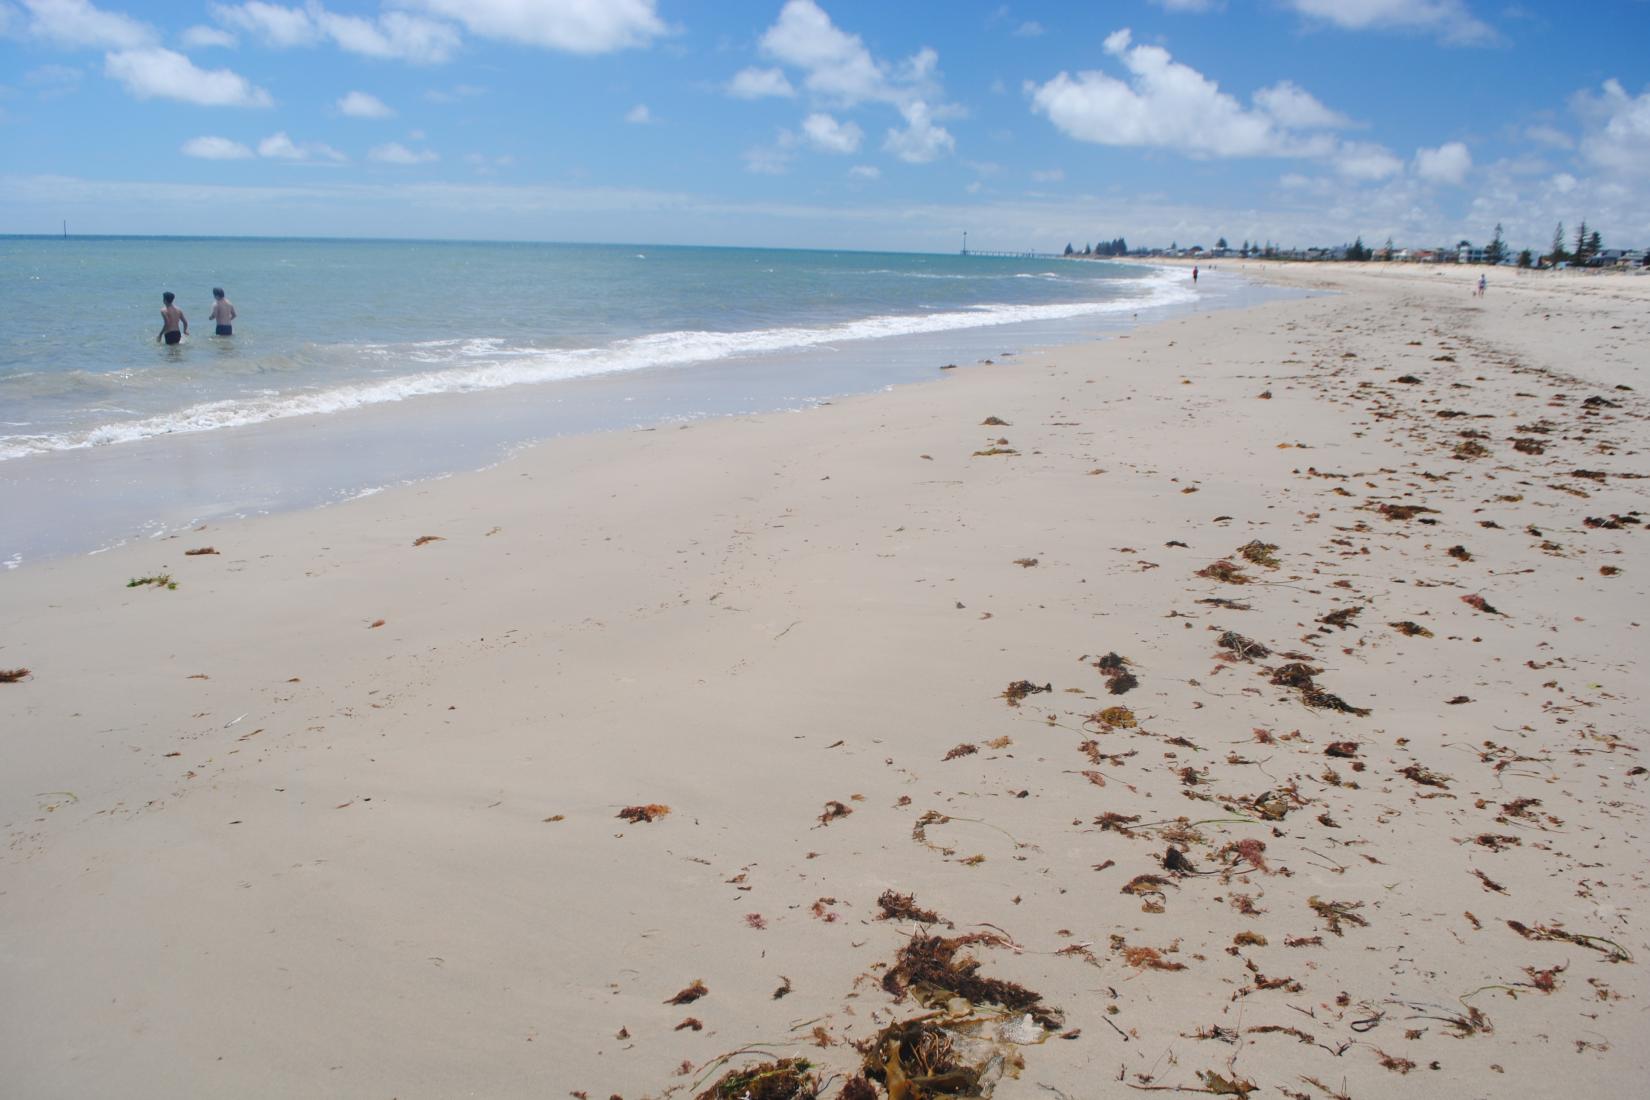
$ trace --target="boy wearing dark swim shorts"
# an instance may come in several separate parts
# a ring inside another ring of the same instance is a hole
[[[188,332],[188,321],[181,309],[174,305],[175,296],[172,291],[163,292],[163,306],[162,310],[163,326],[156,338],[157,342],[163,341],[169,345],[177,345]]]
[[[233,336],[232,322],[237,315],[235,308],[225,295],[225,291],[221,288],[213,288],[212,292],[215,302],[209,317],[216,323],[216,335],[222,337]]]

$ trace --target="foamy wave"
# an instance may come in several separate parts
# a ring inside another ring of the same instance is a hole
[[[597,348],[557,350],[511,346],[492,338],[471,338],[403,345],[366,345],[357,349],[392,362],[417,362],[437,369],[319,390],[261,394],[199,404],[156,416],[107,423],[82,432],[0,436],[0,461],[46,452],[125,443],[162,435],[210,431],[289,418],[330,414],[419,397],[490,390],[655,368],[666,368],[847,342],[1134,311],[1189,301],[1196,295],[1170,274],[1157,274],[1140,281],[1138,296],[1096,302],[1049,304],[998,304],[913,316],[876,316],[830,326],[773,328],[742,332],[676,331],[636,338]]]

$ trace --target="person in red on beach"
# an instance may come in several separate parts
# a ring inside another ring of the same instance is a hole
[[[1192,273],[1192,277],[1194,284],[1198,281],[1199,269],[1195,264]]]

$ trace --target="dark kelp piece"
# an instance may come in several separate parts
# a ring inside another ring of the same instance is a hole
[[[964,951],[975,944],[1000,945],[1006,942],[1001,936],[991,933],[973,933],[951,938],[918,934],[899,950],[894,963],[882,977],[883,989],[900,1000],[915,986],[961,997],[975,1004],[995,1004],[1011,1010],[1027,1012],[1046,1027],[1058,1026],[1058,1013],[1042,1004],[1041,995],[1014,982],[979,976],[981,963]]]

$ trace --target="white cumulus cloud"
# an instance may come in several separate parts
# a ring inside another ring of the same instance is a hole
[[[257,147],[258,155],[265,158],[298,161],[317,159],[335,162],[348,160],[343,154],[325,144],[316,142],[296,143],[282,130],[262,140]]]
[[[795,91],[781,69],[749,67],[734,75],[727,87],[728,94],[736,98],[755,99],[770,97],[790,98],[796,95]]]
[[[955,140],[947,130],[933,123],[930,110],[923,101],[914,101],[900,107],[906,122],[906,127],[887,131],[883,148],[905,162],[915,164],[928,163],[955,150]]]
[[[402,60],[425,65],[447,61],[462,43],[459,33],[449,24],[400,11],[389,11],[373,19],[331,12],[317,1],[302,7],[288,7],[259,0],[247,0],[239,5],[217,4],[210,9],[218,21],[248,34],[264,44],[280,48],[311,46],[327,41],[348,52],[372,58]]]
[[[380,119],[394,116],[396,112],[377,97],[368,93],[356,90],[352,90],[339,99],[335,106],[340,113],[349,117],[367,119]]]
[[[1472,165],[1471,153],[1462,142],[1448,142],[1434,149],[1421,148],[1417,150],[1414,162],[1414,170],[1420,178],[1432,182],[1458,186],[1463,183]]]
[[[62,45],[79,48],[92,47],[115,49],[132,49],[152,44],[159,39],[154,28],[125,14],[102,10],[86,0],[20,0],[28,15],[26,34]]]
[[[846,155],[858,151],[863,138],[861,127],[851,121],[844,123],[825,113],[814,113],[805,118],[802,125],[803,132],[808,141],[817,149],[827,152]]]
[[[1252,98],[1257,107],[1264,111],[1283,127],[1298,129],[1323,129],[1344,128],[1352,125],[1351,120],[1326,106],[1309,93],[1287,80],[1255,92]]]
[[[192,48],[234,48],[237,44],[237,38],[231,33],[219,28],[200,25],[195,25],[186,29],[181,36],[182,45]]]
[[[183,54],[156,47],[114,52],[105,56],[105,74],[120,82],[130,94],[140,99],[161,98],[209,106],[270,107],[274,102],[268,92],[228,69],[204,70],[197,67]]]
[[[1401,172],[1404,166],[1401,159],[1384,147],[1373,143],[1345,142],[1338,147],[1333,156],[1335,170],[1344,177],[1355,180],[1372,181],[1389,178]]]
[[[651,124],[654,120],[650,110],[646,104],[637,104],[630,109],[623,118],[628,123],[638,125]]]
[[[1493,29],[1473,16],[1463,0],[1282,0],[1286,5],[1312,20],[1351,30],[1386,29],[1415,29],[1436,32],[1446,41],[1467,43],[1495,41],[1496,35]]]
[[[195,158],[211,160],[229,160],[250,158],[254,155],[252,150],[244,144],[219,136],[200,136],[185,142],[180,149],[183,154]]]
[[[315,44],[319,39],[319,31],[307,11],[297,7],[290,8],[257,0],[249,0],[239,5],[213,4],[210,9],[214,17],[220,22],[252,35],[261,44],[283,48]]]
[[[371,148],[368,154],[369,159],[378,163],[394,165],[413,165],[433,162],[439,159],[439,155],[427,149],[413,150],[400,143],[393,142]]]
[[[849,107],[869,100],[898,104],[932,96],[937,53],[925,48],[896,65],[874,58],[859,36],[841,30],[813,0],[788,0],[775,24],[764,33],[759,46],[766,55],[804,71],[804,85],[814,93]]]
[[[1338,118],[1307,93],[1287,83],[1259,92],[1256,108],[1248,108],[1197,70],[1175,60],[1163,47],[1134,44],[1126,28],[1107,36],[1104,49],[1130,74],[1127,82],[1102,72],[1081,72],[1075,77],[1063,72],[1042,85],[1029,85],[1033,109],[1046,115],[1058,129],[1079,140],[1118,146],[1156,146],[1176,149],[1190,156],[1299,156],[1326,151],[1322,139],[1310,140],[1295,132],[1285,120],[1316,116],[1319,124]]]
[[[1641,173],[1650,169],[1650,86],[1636,97],[1629,94],[1617,79],[1604,81],[1601,93],[1596,96],[1583,92],[1574,97],[1571,104],[1589,127],[1581,142],[1582,150],[1589,160],[1606,169]]]
[[[648,45],[668,29],[656,12],[654,0],[400,0],[404,4],[456,21],[476,36],[583,54],[597,54]]]

